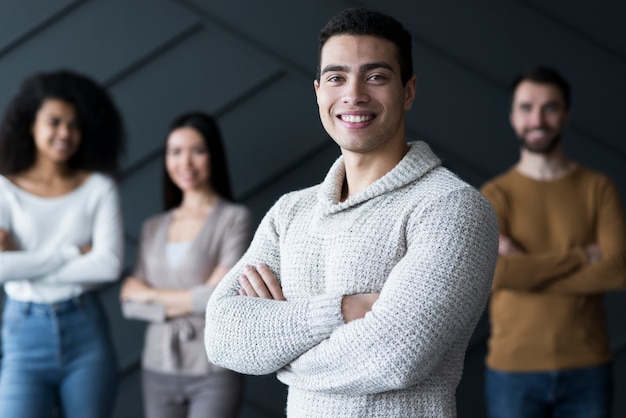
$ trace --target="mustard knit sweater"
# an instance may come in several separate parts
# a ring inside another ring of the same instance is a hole
[[[498,217],[500,233],[512,239],[522,247],[525,254],[502,256],[498,259],[490,304],[491,333],[487,363],[490,368],[506,371],[540,371],[601,365],[611,360],[611,354],[606,325],[603,298],[605,292],[624,288],[626,284],[626,231],[623,208],[616,187],[607,177],[579,165],[571,174],[557,181],[538,181],[526,177],[512,169],[483,186],[481,190],[494,206]],[[587,264],[584,247],[593,243],[600,245],[603,257],[599,263]]]

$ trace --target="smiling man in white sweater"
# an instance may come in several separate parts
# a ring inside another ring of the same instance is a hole
[[[276,374],[289,388],[286,414],[290,417],[455,417],[455,391],[460,380],[467,343],[487,301],[497,255],[498,233],[494,211],[478,191],[448,171],[425,143],[405,141],[405,112],[411,108],[415,95],[410,34],[395,19],[367,9],[349,9],[332,18],[320,33],[318,75],[314,83],[321,121],[342,152],[320,185],[285,195],[265,215],[246,254],[218,286],[208,304],[205,342],[211,362],[246,374]]]

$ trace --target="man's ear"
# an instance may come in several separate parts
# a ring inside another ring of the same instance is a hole
[[[413,75],[407,82],[404,87],[405,94],[404,105],[404,109],[408,111],[412,106],[415,98],[416,90],[416,75]]]

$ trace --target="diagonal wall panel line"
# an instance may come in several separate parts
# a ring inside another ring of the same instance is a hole
[[[33,38],[48,27],[60,20],[82,5],[87,0],[76,0],[76,1],[60,9],[46,19],[42,21],[8,44],[0,50],[0,59],[29,40]]]
[[[555,26],[559,27],[561,30],[567,32],[576,37],[589,44],[600,51],[623,64],[626,64],[626,55],[623,53],[593,38],[562,19],[536,5],[524,0],[515,0],[521,7],[525,7],[533,13],[541,16]]]
[[[261,93],[286,76],[285,70],[278,70],[257,82],[252,87],[229,102],[222,106],[212,113],[217,118],[218,118],[228,113],[241,104],[247,101],[253,97]],[[122,170],[119,177],[122,180],[130,176],[142,168],[149,164],[154,160],[162,157],[164,150],[164,146],[159,146],[158,148],[145,155],[127,168]]]
[[[474,174],[478,177],[486,179],[491,177],[493,175],[482,168],[478,165],[470,162],[456,152],[445,146],[442,146],[436,142],[432,142],[430,138],[426,141],[436,150],[441,150],[442,153],[454,158],[454,161],[457,166],[462,166],[468,171]],[[422,135],[418,133],[414,130],[407,128],[407,138],[427,138],[427,135]],[[446,161],[444,161],[445,166]]]
[[[279,53],[275,50],[268,47],[264,44],[245,34],[236,28],[208,13],[204,10],[195,5],[184,0],[173,0],[174,3],[179,5],[183,8],[205,19],[215,26],[261,51],[265,54],[283,63],[287,66],[293,68],[311,78],[313,72],[309,69],[297,62]]]
[[[108,79],[103,82],[104,87],[110,88],[138,70],[147,65],[160,56],[175,47],[202,29],[204,26],[199,22],[192,25],[141,58],[119,71]]]
[[[241,201],[245,201],[255,195],[261,192],[264,188],[268,187],[279,180],[284,178],[291,172],[302,166],[304,163],[312,157],[322,154],[325,150],[332,146],[336,148],[336,143],[329,138],[329,140],[317,145],[300,156],[296,159],[292,160],[290,164],[258,183],[247,192],[243,194],[240,198]]]

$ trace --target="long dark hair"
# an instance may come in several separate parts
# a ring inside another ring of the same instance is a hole
[[[17,174],[31,167],[36,158],[36,148],[31,130],[37,114],[43,102],[48,99],[60,100],[72,105],[76,111],[81,137],[80,145],[76,152],[68,161],[69,168],[103,172],[112,175],[117,173],[120,156],[124,150],[125,136],[122,119],[114,103],[105,90],[94,81],[86,76],[67,70],[35,73],[24,80],[17,94],[10,102],[0,123],[0,174]]]
[[[233,201],[233,196],[230,181],[225,152],[220,131],[215,119],[211,116],[205,113],[196,111],[183,114],[179,116],[170,124],[169,131],[166,141],[170,133],[179,128],[186,127],[195,129],[202,137],[209,154],[209,158],[211,170],[210,181],[214,191],[223,198]],[[181,204],[183,195],[181,190],[177,187],[168,175],[164,157],[163,194],[163,201],[165,210],[169,210]]]

